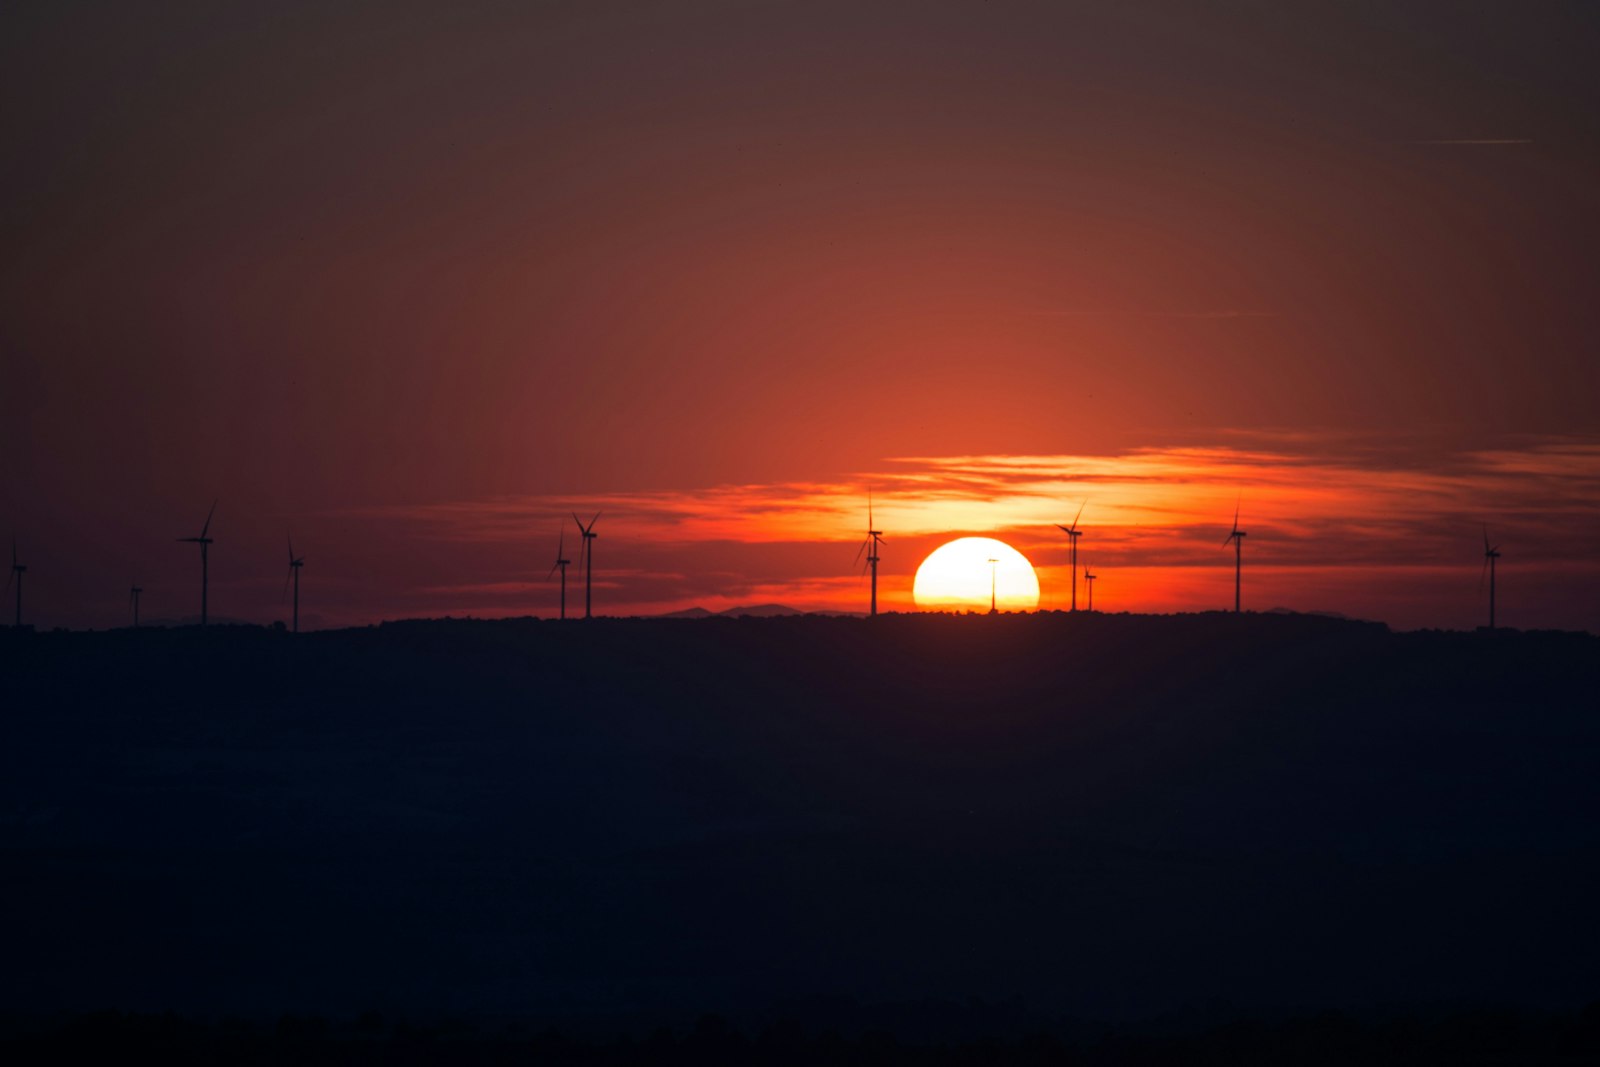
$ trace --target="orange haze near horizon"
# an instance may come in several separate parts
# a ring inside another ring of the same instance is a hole
[[[533,497],[363,510],[329,517],[347,525],[403,529],[432,555],[461,554],[500,561],[507,573],[427,588],[424,614],[553,615],[556,591],[544,578],[564,528],[569,557],[577,560],[570,511],[599,512],[595,604],[603,614],[655,614],[698,605],[713,610],[778,602],[800,610],[863,611],[868,579],[850,566],[865,532],[867,488],[873,492],[876,525],[885,532],[879,587],[880,610],[915,611],[910,585],[918,564],[937,545],[963,535],[998,537],[1028,556],[1040,577],[1040,610],[1064,610],[1071,604],[1066,538],[1055,528],[1083,506],[1079,566],[1097,572],[1096,607],[1108,611],[1167,612],[1231,608],[1233,551],[1223,545],[1237,503],[1245,544],[1245,608],[1332,611],[1409,626],[1476,626],[1487,605],[1478,588],[1483,525],[1505,549],[1500,594],[1502,623],[1529,626],[1600,627],[1592,594],[1600,585],[1600,572],[1587,554],[1599,521],[1600,443],[1547,440],[1522,449],[1457,456],[1446,473],[1398,465],[1392,443],[1319,441],[1315,456],[1294,448],[1304,440],[1257,438],[1248,447],[1140,450],[1116,456],[1002,456],[905,459],[844,482],[725,486],[695,491],[598,494],[576,502]],[[582,572],[569,570],[569,609]]]

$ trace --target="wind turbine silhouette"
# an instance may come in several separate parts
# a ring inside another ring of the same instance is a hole
[[[1071,610],[1075,612],[1077,608],[1076,590],[1077,572],[1077,540],[1082,534],[1077,525],[1086,504],[1086,500],[1080,504],[1080,508],[1071,525],[1067,526],[1056,524],[1058,528],[1068,535],[1071,548],[1069,571],[1071,578]]]
[[[1238,529],[1238,522],[1240,502],[1236,500],[1236,511],[1230,533],[1223,543],[1224,548],[1230,541],[1235,544],[1236,552],[1235,599],[1235,613],[1241,612],[1240,578],[1242,567],[1242,545],[1246,532]]]
[[[292,632],[298,634],[298,601],[300,568],[304,565],[304,557],[297,558],[294,552],[291,537],[288,541],[288,576],[286,574],[285,593],[288,593],[291,578],[293,585],[293,615]]]
[[[1086,564],[1084,570],[1084,576],[1088,592],[1087,610],[1093,613],[1093,584],[1098,576],[1091,573]]]
[[[1487,573],[1489,584],[1489,629],[1494,630],[1496,626],[1496,561],[1501,555],[1498,545],[1491,547],[1486,525],[1483,530],[1484,546],[1484,570],[1480,572],[1480,594],[1482,589],[1484,571]]]
[[[215,540],[208,537],[209,524],[214,514],[217,501],[214,500],[200,535],[195,537],[175,539],[181,543],[196,543],[200,545],[202,564],[202,587],[201,626],[207,625],[208,617],[208,548]]]
[[[559,569],[560,573],[560,619],[565,620],[566,600],[566,567],[572,562],[564,557],[564,523],[558,542],[558,553],[556,559],[546,580]]]
[[[585,570],[585,619],[591,618],[592,568],[592,551],[591,542],[599,536],[591,531],[601,513],[597,512],[586,527],[574,512],[573,517],[579,528],[583,537],[579,563]],[[563,569],[563,590],[565,573]]]
[[[11,568],[8,575],[7,588],[9,588],[14,580],[16,586],[15,601],[15,627],[20,629],[22,616],[21,612],[23,576],[27,569],[26,565],[19,564],[15,537],[13,539]]]
[[[140,596],[144,590],[136,585],[130,586],[130,604],[132,611],[134,628],[140,627],[139,614],[139,600]]]
[[[997,613],[996,600],[996,570],[998,559],[990,557],[987,561],[991,566],[991,606],[990,615]]]
[[[867,536],[858,550],[856,561],[860,562],[863,552],[867,552],[866,559],[871,571],[871,596],[869,617],[875,617],[877,613],[877,574],[879,561],[878,546],[884,542],[880,531],[874,529],[872,496],[869,488],[869,519]]]

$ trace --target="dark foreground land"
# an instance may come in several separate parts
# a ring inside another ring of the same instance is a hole
[[[1147,1038],[1251,1018],[1255,1033],[1389,1034],[1519,1033],[1559,1058],[1593,1040],[1600,987],[1600,638],[1556,633],[1392,634],[1381,626],[1305,616],[1043,616],[432,622],[298,636],[247,628],[0,635],[0,901],[7,928],[0,1002],[12,1031],[90,1042],[117,1033],[195,1040],[326,1040],[330,1031],[272,1028],[283,1013],[329,1018],[345,1049],[391,1049],[399,1019],[407,1041],[553,1026],[591,1042],[571,1062],[633,1062],[688,1054],[643,1044],[658,1024],[678,1025],[676,1039],[756,1041],[785,1018],[801,1028],[784,1040],[854,1042],[794,1062],[854,1061],[863,1041],[1003,1042],[1026,1063],[1031,1033],[1090,1043],[1096,1025],[1140,1020]],[[180,1014],[186,1021],[106,1016],[60,1021],[94,1010]],[[859,1062],[897,1062],[888,1043]],[[527,1063],[530,1036],[505,1055]],[[706,1011],[730,1021],[688,1029]]]

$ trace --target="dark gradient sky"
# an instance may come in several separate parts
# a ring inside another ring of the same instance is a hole
[[[1355,436],[1405,442],[1404,455],[1366,448],[1351,476],[1398,467],[1456,477],[1463,456],[1599,441],[1600,17],[1593,3],[1327,3],[310,3],[10,3],[0,17],[0,226],[0,523],[20,539],[39,625],[112,625],[136,577],[157,616],[193,611],[191,534],[219,495],[217,582],[259,583],[217,611],[259,621],[277,617],[283,533],[307,554],[306,586],[342,590],[330,623],[436,611],[549,612],[543,588],[489,600],[420,594],[530,580],[508,557],[373,529],[370,515],[519,498],[550,502],[528,529],[529,559],[548,563],[558,505],[647,492],[705,500],[717,486],[828,485],[848,494],[904,456],[1126,456],[1138,449],[1237,445],[1239,433],[1293,432],[1300,458]],[[848,574],[849,526],[750,563],[777,594]],[[1600,543],[1594,451],[1582,452],[1558,487],[1563,544]],[[1520,624],[1599,626],[1592,569],[1555,598],[1525,603]],[[1476,585],[1478,524],[1500,519],[1487,484],[1426,521],[1461,527],[1467,587]],[[641,521],[603,542],[610,564],[645,578],[660,531]],[[714,579],[631,596],[616,574],[615,604],[683,604],[722,596]],[[1540,538],[1538,497],[1519,501],[1523,556]],[[1278,599],[1313,609],[1341,598],[1312,582]],[[1440,606],[1405,620],[1471,625],[1470,612]],[[916,560],[902,554],[885,565],[907,585]]]

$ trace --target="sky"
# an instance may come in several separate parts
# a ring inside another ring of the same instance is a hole
[[[326,627],[421,615],[552,615],[558,593],[547,577],[564,519],[597,512],[596,611],[624,614],[772,602],[813,609],[862,610],[867,580],[853,566],[871,488],[884,537],[883,606],[906,611],[916,563],[944,539],[1000,536],[1037,565],[1045,609],[1070,601],[1063,523],[1082,505],[1098,608],[1165,612],[1230,606],[1233,553],[1220,544],[1240,507],[1248,608],[1336,611],[1407,627],[1479,625],[1484,530],[1501,547],[1497,591],[1504,625],[1600,629],[1600,330],[1591,305],[1600,280],[1600,13],[1586,3],[1305,2],[534,3],[20,3],[0,12],[0,536],[15,537],[26,572],[25,619],[41,627],[121,626],[136,581],[149,619],[182,619],[198,611],[196,534],[213,500],[212,613],[253,623],[285,619],[286,537],[304,557],[302,622]]]

